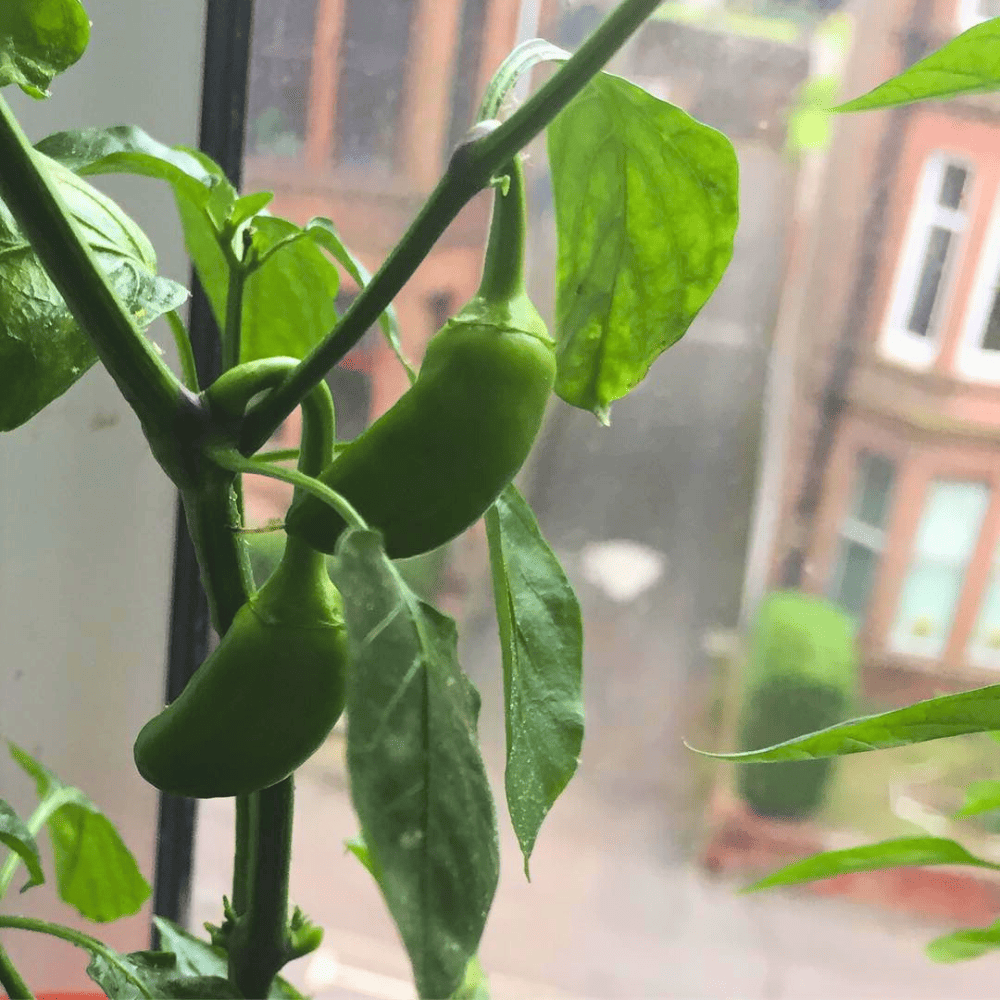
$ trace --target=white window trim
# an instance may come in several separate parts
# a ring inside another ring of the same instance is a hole
[[[987,233],[983,243],[975,273],[973,286],[967,301],[960,342],[956,358],[956,372],[965,379],[979,382],[1000,383],[1000,350],[985,350],[981,345],[986,326],[993,303],[994,295],[1000,288],[1000,193],[995,200]]]
[[[941,344],[940,332],[948,314],[956,262],[961,253],[961,240],[968,222],[968,207],[975,176],[972,165],[965,156],[936,152],[926,161],[915,195],[898,264],[886,317],[879,343],[879,352],[888,359],[916,369],[928,369],[937,357]],[[909,331],[906,326],[924,261],[931,230],[934,225],[942,225],[956,234],[950,247],[927,336],[920,336]],[[938,201],[946,167],[951,164],[964,168],[968,175],[963,193],[964,209],[952,210],[941,206]]]
[[[957,14],[957,20],[960,31],[964,31],[976,25],[991,19],[989,15],[984,15],[980,13],[979,6],[979,0],[959,0]]]

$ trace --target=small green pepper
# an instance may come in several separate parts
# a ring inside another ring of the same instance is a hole
[[[343,450],[319,479],[348,500],[368,523],[381,531],[389,557],[411,557],[438,547],[465,530],[481,516],[521,468],[540,429],[556,373],[554,344],[524,288],[525,195],[522,168],[516,159],[508,165],[508,191],[497,190],[482,280],[477,295],[429,341],[417,381],[386,414]],[[346,523],[337,513],[312,494],[297,496],[286,517],[286,531],[324,552],[332,553]]]
[[[324,556],[295,538],[288,538],[281,562],[261,589],[240,608],[217,648],[199,668],[178,697],[142,728],[134,744],[134,757],[141,776],[162,791],[199,798],[240,795],[263,789],[284,779],[318,749],[338,719],[344,707],[347,653],[341,596],[328,577]],[[240,410],[255,390],[282,377],[295,360],[269,359],[227,372],[206,395],[217,411]],[[330,459],[333,439],[333,411],[329,391],[324,382],[305,400],[300,468],[309,474]]]

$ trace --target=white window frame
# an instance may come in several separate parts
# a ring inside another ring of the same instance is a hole
[[[986,602],[992,591],[1000,582],[1000,543],[993,553],[988,578],[980,599],[980,606],[973,629],[969,637],[966,649],[966,656],[969,662],[979,667],[993,669],[1000,669],[1000,649],[979,640],[983,630]]]
[[[971,292],[967,301],[961,336],[955,362],[957,373],[967,380],[994,383],[1000,382],[1000,350],[988,350],[981,346],[995,295],[1000,293],[1000,193],[995,199],[989,226],[979,256]]]
[[[898,264],[879,347],[880,353],[888,359],[916,369],[930,368],[940,351],[942,330],[949,307],[956,263],[960,256],[962,237],[968,223],[968,207],[975,176],[973,166],[965,156],[939,151],[927,158],[916,192]],[[914,333],[906,327],[925,261],[931,232],[934,226],[946,228],[954,234],[949,248],[926,337]],[[938,201],[946,169],[951,164],[968,172],[962,199],[965,208],[947,209]]]
[[[981,0],[958,0],[957,20],[960,31],[964,31],[976,25],[991,19],[991,15],[981,14],[980,7]]]

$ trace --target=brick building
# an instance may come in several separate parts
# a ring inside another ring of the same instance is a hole
[[[828,595],[856,618],[869,692],[900,701],[995,680],[1000,666],[1000,154],[1000,99],[989,94],[839,118],[820,176],[814,207],[799,218],[796,258],[789,266],[789,286],[776,329],[775,364],[789,375],[782,420],[779,486],[759,498],[759,509],[770,503],[780,512],[772,540],[770,586],[794,586]],[[894,0],[855,6],[860,22],[843,89],[844,97],[859,94],[980,20],[1000,13],[1000,4],[986,0]]]

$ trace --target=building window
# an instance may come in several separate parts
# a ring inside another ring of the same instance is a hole
[[[837,552],[827,590],[829,598],[850,614],[858,625],[864,620],[875,577],[877,566],[884,548],[886,524],[895,474],[895,464],[887,457],[869,452],[863,452],[858,455],[853,496],[848,513],[841,528]]]
[[[983,381],[1000,381],[1000,197],[998,197],[976,271],[973,287],[968,299],[963,331],[955,365],[959,373],[970,380]]]
[[[970,661],[976,665],[1000,669],[1000,545],[994,553],[989,577],[978,620],[970,638],[967,654]]]
[[[926,367],[932,363],[938,352],[937,331],[941,321],[946,290],[960,236],[966,225],[965,205],[970,185],[970,171],[967,165],[942,155],[935,155],[926,164],[918,189],[899,265],[882,346],[883,353],[914,367]]]
[[[983,483],[935,480],[929,490],[917,532],[913,552],[890,637],[890,646],[895,652],[928,657],[940,656],[946,645],[967,568],[976,544],[989,499],[989,488]]]
[[[403,93],[407,72],[415,2],[411,0],[347,0],[344,31],[341,43],[341,63],[337,113],[336,158],[341,165],[390,170],[395,166],[400,117],[403,106]]]
[[[293,157],[298,155],[305,137],[309,86],[315,26],[316,0],[270,0],[265,4],[255,4],[252,52],[247,111],[247,152],[251,154]]]
[[[1000,16],[1000,0],[959,0],[958,9],[958,21],[960,30],[965,30],[977,24],[992,18]]]

